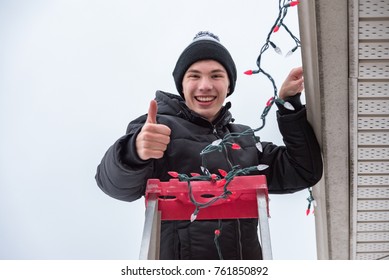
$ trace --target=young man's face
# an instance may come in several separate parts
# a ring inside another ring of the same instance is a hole
[[[191,65],[185,73],[182,84],[183,86],[183,92],[187,106],[191,109],[211,122],[216,118],[224,102],[229,91],[229,82],[228,75],[224,67],[216,61],[212,60],[202,60]]]

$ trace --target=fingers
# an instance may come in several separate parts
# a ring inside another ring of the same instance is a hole
[[[146,123],[157,124],[157,120],[156,119],[158,107],[156,100],[151,100],[148,112],[148,116],[146,122]]]
[[[290,72],[289,76],[293,79],[296,80],[301,79],[303,76],[303,69],[300,65],[300,67],[293,68]]]
[[[143,160],[147,160],[152,158],[157,159],[162,158],[170,142],[170,128],[164,125],[160,124],[145,124],[141,131],[138,135],[136,139],[136,149],[139,157]],[[168,134],[161,133],[161,130],[166,131]],[[163,128],[160,130],[158,128],[158,127]],[[157,127],[157,129],[154,128]]]
[[[299,81],[297,91],[298,92],[302,92],[304,89],[304,80],[302,79],[300,80]]]
[[[159,136],[158,139],[160,141],[155,141],[155,138],[151,135],[149,135],[146,133],[137,138],[136,142],[138,155],[143,160],[147,160],[151,158],[158,159],[163,157],[165,151],[166,151],[168,143],[170,142],[170,138],[167,136]]]
[[[144,125],[140,134],[140,137],[138,137],[141,141],[145,142],[150,143],[147,147],[148,148],[153,148],[152,145],[154,142],[156,147],[158,150],[160,145],[168,145],[170,142],[170,136],[171,132],[170,128],[165,125],[159,124],[155,125],[151,124],[152,125]]]
[[[281,90],[280,88],[279,96],[281,99],[285,99],[291,96],[293,96],[302,91],[303,91],[304,87],[303,68],[301,67],[297,67],[292,69],[286,79],[282,85]]]
[[[136,139],[136,149],[139,157],[143,160],[147,160],[152,158],[157,159],[162,158],[166,150],[170,140],[171,129],[167,126],[163,124],[158,124],[156,119],[158,107],[156,101],[152,100],[149,107],[148,114],[146,121]]]

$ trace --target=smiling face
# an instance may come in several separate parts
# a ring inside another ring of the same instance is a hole
[[[221,109],[229,91],[229,82],[228,75],[224,67],[216,61],[212,60],[204,60],[193,63],[188,69],[185,74],[182,82],[183,92],[187,106],[194,111],[211,122],[216,118]]]

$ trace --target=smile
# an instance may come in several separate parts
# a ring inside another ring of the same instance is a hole
[[[212,96],[199,96],[195,97],[196,100],[200,102],[210,102],[216,99],[216,97]]]

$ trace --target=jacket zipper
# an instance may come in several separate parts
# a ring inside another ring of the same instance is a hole
[[[242,245],[241,236],[241,232],[240,219],[237,219],[238,231],[238,236],[239,256],[242,261],[243,258]]]
[[[211,126],[213,127],[213,133],[216,137],[220,139],[220,138],[217,132],[216,125]]]
[[[238,237],[238,243],[239,257],[242,261],[243,257],[243,253],[242,251],[243,249],[242,242],[241,238],[242,238],[241,230],[240,219],[237,219]],[[231,168],[233,168],[233,166],[229,159],[228,152],[227,148],[225,147],[224,146],[224,150],[227,161]],[[216,138],[221,139],[217,131],[216,125],[212,125],[213,131],[213,133]]]

